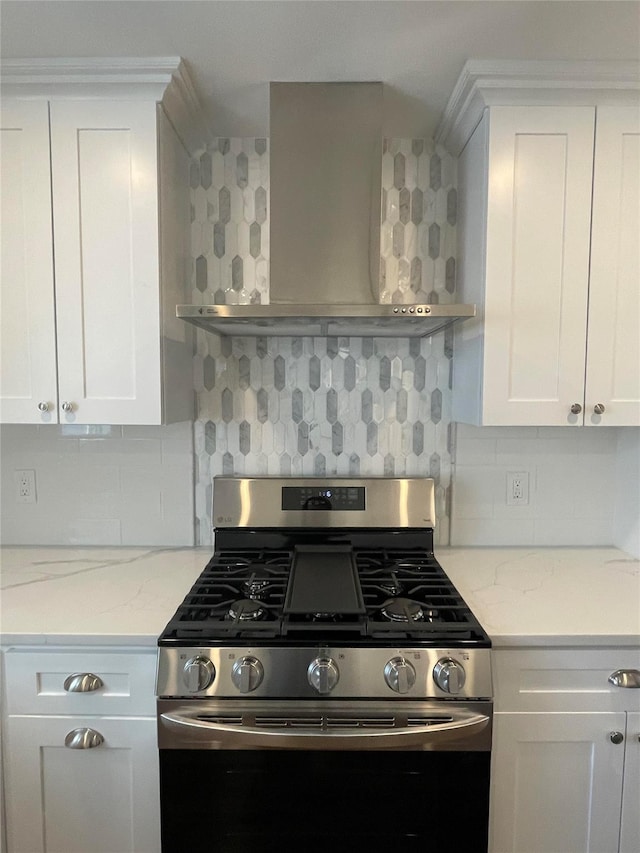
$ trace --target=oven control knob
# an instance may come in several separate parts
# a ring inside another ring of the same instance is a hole
[[[307,673],[309,684],[321,695],[329,694],[339,681],[339,671],[335,662],[330,658],[316,658],[308,667]]]
[[[256,658],[252,656],[243,656],[236,661],[233,666],[231,677],[234,684],[241,693],[249,693],[256,689],[262,682],[264,675],[264,670],[260,661]]]
[[[188,659],[184,665],[184,681],[189,691],[195,693],[206,689],[213,681],[215,677],[215,668],[212,662],[206,657],[198,655]]]
[[[394,691],[401,694],[407,693],[414,686],[416,679],[416,673],[412,664],[402,657],[395,657],[388,661],[384,669],[384,677],[387,684]]]
[[[434,667],[433,677],[436,684],[442,691],[452,694],[456,694],[460,693],[464,685],[466,678],[466,674],[462,664],[451,658],[441,658]]]

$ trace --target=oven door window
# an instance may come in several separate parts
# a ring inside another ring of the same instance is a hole
[[[436,853],[482,852],[487,850],[490,752],[318,752],[268,750],[252,751],[160,750],[163,853],[311,853],[377,851]]]

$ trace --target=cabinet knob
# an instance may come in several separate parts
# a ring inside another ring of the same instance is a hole
[[[96,730],[89,728],[78,728],[71,731],[66,735],[64,743],[66,748],[77,749],[89,749],[97,747],[104,743],[104,737]]]
[[[64,682],[64,690],[68,692],[80,693],[96,691],[105,685],[100,677],[92,673],[75,673],[68,676]]]
[[[39,411],[44,413],[49,411],[49,406],[48,402],[42,401],[38,404],[38,409]]]
[[[594,405],[594,409],[593,410],[595,414],[600,415],[604,413],[605,411],[605,407],[602,403],[598,403]]]
[[[72,412],[74,407],[72,403],[66,401],[61,404],[61,406],[62,410],[67,413]]]
[[[582,408],[581,404],[577,403],[575,403],[571,405],[570,410],[571,413],[576,415],[581,413],[582,412]]]
[[[640,671],[633,669],[620,669],[613,672],[608,678],[608,682],[617,687],[626,688],[640,688]]]
[[[622,733],[618,731],[610,732],[610,740],[613,744],[618,745],[622,743],[624,739],[624,737]]]

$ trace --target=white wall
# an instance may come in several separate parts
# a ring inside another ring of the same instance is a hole
[[[547,546],[570,545],[611,545],[614,541],[614,521],[617,487],[616,471],[619,429],[511,427],[474,427],[458,423],[452,493],[451,545],[538,545]],[[529,474],[530,488],[529,503],[525,506],[507,506],[506,487],[507,472],[524,472]],[[621,492],[630,491],[628,482]]]
[[[194,544],[193,430],[190,421],[163,427],[119,426],[3,426],[0,432],[1,497],[2,507],[1,544],[58,545],[156,545],[177,546]],[[15,469],[35,469],[37,504],[16,504]]]

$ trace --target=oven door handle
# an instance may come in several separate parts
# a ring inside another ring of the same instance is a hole
[[[447,717],[446,722],[384,729],[364,728],[355,731],[351,728],[341,728],[336,722],[335,727],[324,728],[262,727],[208,720],[203,712],[166,712],[161,714],[159,720],[160,726],[169,729],[166,746],[181,747],[196,746],[205,749],[263,749],[267,748],[291,750],[377,750],[392,749],[429,750],[445,748],[453,742],[470,741],[487,729],[491,721],[489,716],[462,711]]]

